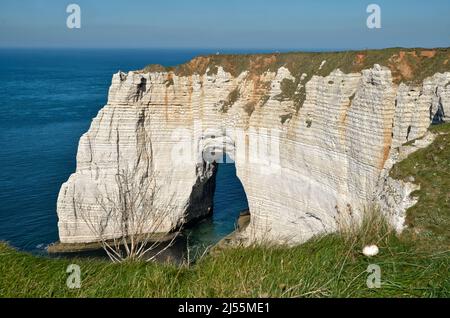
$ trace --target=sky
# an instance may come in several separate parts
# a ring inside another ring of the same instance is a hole
[[[279,50],[294,49],[354,49],[396,47],[450,47],[450,0],[373,0],[369,1],[353,0],[338,1],[334,0],[316,0],[312,1],[292,0],[168,0],[163,1],[143,0],[70,0],[0,0],[0,47],[119,48],[176,48],[259,49]],[[81,29],[69,29],[66,24],[67,16],[66,7],[72,3],[78,4],[81,9]],[[370,3],[376,3],[381,9],[381,29],[369,29],[365,23],[369,15],[365,10]]]

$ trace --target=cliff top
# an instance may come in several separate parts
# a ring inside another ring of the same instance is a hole
[[[308,80],[313,75],[325,76],[338,69],[345,73],[359,72],[364,69],[371,68],[375,63],[390,68],[395,82],[421,83],[425,78],[433,75],[438,72],[450,71],[450,48],[436,48],[432,49],[420,48],[387,48],[389,49],[331,52],[301,52],[279,53],[207,55],[199,56],[184,64],[167,67],[160,65],[149,65],[142,70],[146,72],[171,72],[180,76],[188,76],[193,74],[208,75],[217,73],[218,66],[222,66],[225,71],[237,76],[244,71],[248,71],[250,75],[260,75],[267,71],[274,71],[283,66],[287,68],[296,79],[300,79],[302,74],[306,72]]]

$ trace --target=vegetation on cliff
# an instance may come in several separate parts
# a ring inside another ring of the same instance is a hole
[[[236,77],[244,71],[248,71],[250,75],[260,75],[267,71],[274,71],[283,66],[289,69],[293,76],[300,79],[302,74],[326,76],[334,70],[339,69],[345,73],[359,72],[364,69],[371,68],[376,63],[390,68],[396,81],[421,83],[424,78],[431,76],[438,72],[450,71],[450,48],[425,49],[421,48],[387,48],[389,49],[350,51],[324,52],[303,52],[248,54],[232,54],[206,55],[197,57],[186,63],[176,66],[165,67],[160,65],[149,65],[143,69],[149,72],[160,71],[172,72],[180,76],[187,76],[195,74],[203,75],[207,73],[209,75],[217,73],[218,66],[222,66],[224,70]]]
[[[408,178],[414,178],[414,183],[420,184],[420,189],[412,193],[412,196],[419,197],[419,202],[408,210],[406,222],[409,228],[408,234],[414,239],[418,237],[438,242],[450,249],[450,123],[431,126],[430,130],[439,135],[429,147],[417,151],[410,155],[406,160],[402,161],[393,167],[391,174],[393,178],[405,180]]]
[[[217,74],[219,66],[236,77],[243,72],[247,71],[250,78],[256,79],[257,84],[261,85],[257,79],[257,77],[267,71],[275,72],[282,66],[288,68],[295,80],[285,79],[282,84],[282,92],[277,98],[282,99],[289,99],[294,101],[294,106],[297,112],[301,108],[306,97],[305,84],[315,75],[326,76],[338,68],[345,73],[361,72],[362,70],[372,68],[375,63],[390,68],[395,83],[421,84],[425,78],[432,76],[438,72],[450,72],[450,48],[425,49],[421,48],[388,48],[390,49],[329,52],[300,52],[256,54],[224,54],[199,56],[184,64],[176,66],[164,67],[160,65],[150,65],[144,68],[143,72],[167,72],[182,76],[189,76],[194,74],[207,75]]]

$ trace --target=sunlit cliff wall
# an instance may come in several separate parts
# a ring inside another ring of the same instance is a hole
[[[211,150],[215,148],[215,154],[225,151],[236,163],[237,174],[243,185],[249,204],[251,220],[243,235],[251,239],[293,243],[303,242],[315,234],[335,231],[343,219],[359,219],[366,208],[373,204],[380,205],[397,230],[401,230],[406,209],[415,202],[408,195],[415,188],[402,182],[395,183],[386,194],[387,172],[397,158],[396,149],[406,142],[424,136],[431,121],[444,121],[450,112],[450,89],[449,50],[409,50],[391,49],[378,51],[327,53],[305,53],[199,57],[179,67],[167,68],[153,65],[143,70],[125,73],[119,72],[113,76],[107,105],[102,108],[79,143],[76,172],[62,185],[57,204],[60,239],[63,243],[87,242],[99,240],[85,223],[86,214],[100,222],[106,218],[106,209],[98,198],[117,199],[117,174],[125,172],[140,184],[155,182],[159,190],[155,198],[155,208],[168,211],[158,227],[158,232],[167,232],[211,212],[215,167]],[[108,225],[105,230],[106,237],[121,236],[120,230]]]

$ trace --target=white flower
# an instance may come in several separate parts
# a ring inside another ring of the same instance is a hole
[[[374,256],[378,254],[379,250],[379,248],[375,245],[371,245],[369,246],[365,246],[362,251],[365,256]]]

